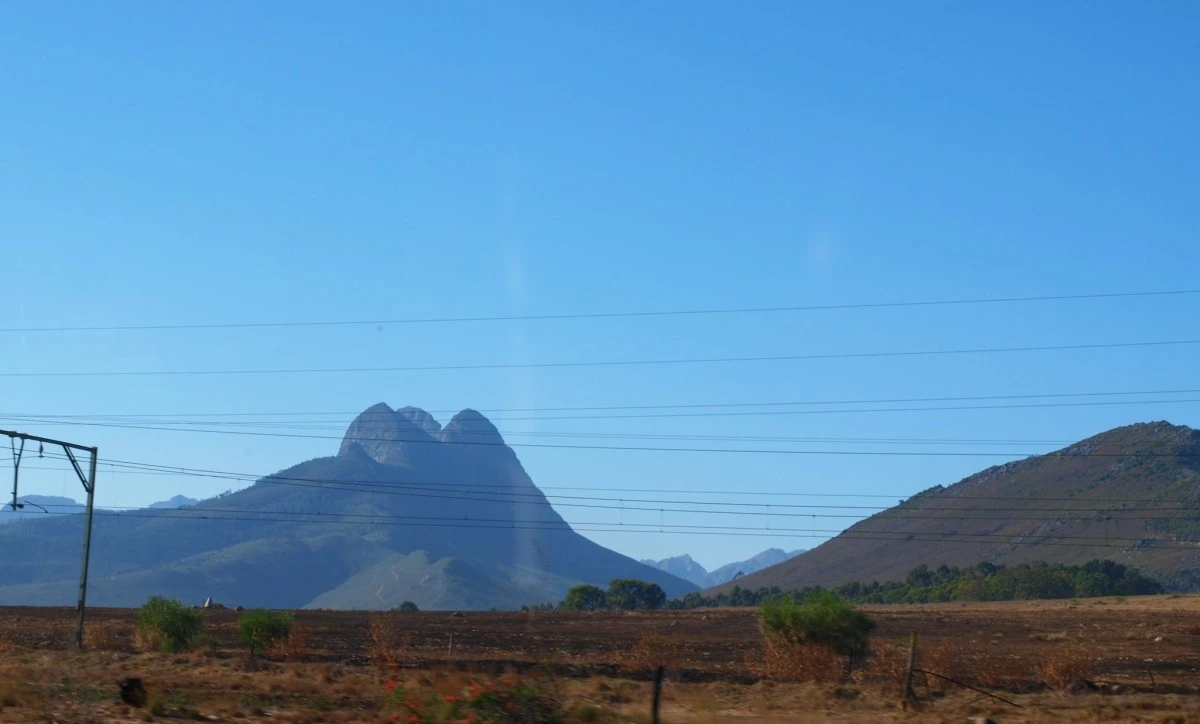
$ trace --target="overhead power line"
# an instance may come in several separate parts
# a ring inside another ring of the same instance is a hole
[[[928,532],[919,533],[871,531],[863,533],[855,531],[828,531],[805,534],[767,528],[751,529],[756,532],[739,532],[735,530],[683,530],[659,529],[648,524],[637,527],[630,525],[606,524],[602,527],[574,527],[567,524],[555,524],[515,522],[507,524],[473,524],[461,522],[342,521],[317,519],[308,521],[288,521],[262,516],[194,516],[174,511],[160,514],[116,513],[111,515],[134,518],[174,519],[213,523],[229,521],[276,522],[301,522],[307,524],[349,525],[364,526],[371,525],[468,529],[495,529],[555,532],[579,532],[634,533],[668,535],[709,535],[781,538],[827,539],[830,533],[836,533],[845,539],[882,541],[895,543],[914,542],[932,542],[974,544],[979,543],[996,544],[994,537],[1004,537],[1006,544],[1016,546],[1049,546],[1127,549],[1133,547],[1195,550],[1200,543],[1162,539],[1130,538],[1096,538],[1092,543],[1070,542],[1051,536],[1028,535],[1020,533],[1007,536],[988,534],[971,534]]]
[[[851,399],[716,403],[658,404],[502,408],[484,407],[479,410],[489,413],[491,421],[516,420],[560,419],[535,417],[508,418],[491,416],[492,413],[567,412],[600,412],[609,411],[800,406],[879,404],[904,404],[911,403],[1049,399],[1146,395],[1189,394],[1200,393],[1200,388],[1160,390],[1110,391],[989,395]],[[354,417],[376,413],[353,411],[338,411],[208,412],[52,414],[0,412],[0,416],[33,416],[45,418],[166,418],[320,416],[330,415]],[[462,411],[458,409],[424,410],[433,415],[453,415]],[[395,413],[380,413],[389,417]]]
[[[310,512],[260,509],[211,508],[191,505],[173,509],[200,518],[209,518],[208,514],[243,514],[293,516],[305,516],[314,520],[293,521],[285,518],[279,522],[325,522],[330,518],[373,520],[377,519],[411,521],[512,522],[512,518],[485,518],[469,515],[448,516],[404,515],[373,513]],[[913,515],[876,515],[861,522],[906,520],[955,524],[996,521],[1083,521],[1096,522],[1097,515],[1112,516],[1112,520],[1098,522],[1160,521],[1180,521],[1195,522],[1200,515],[1194,512],[1184,516],[1154,515],[1135,516],[1117,515],[1120,511],[1092,510],[1091,515],[1013,516],[994,517]],[[526,523],[562,525],[603,525],[681,529],[759,530],[840,533],[842,529],[803,529],[772,526],[737,526],[690,523],[641,523],[629,521],[578,521],[574,524],[563,521],[519,521]],[[1084,536],[1029,532],[1003,533],[966,533],[948,532],[944,535],[967,535],[983,537],[1001,537],[1028,536],[1053,539],[1114,539],[1111,535]],[[125,515],[126,511],[155,513],[154,509],[129,506],[109,506],[99,510]],[[794,518],[842,519],[855,516],[820,513],[805,513],[788,516]],[[49,504],[42,507],[54,510],[78,511],[82,505]],[[910,531],[868,531],[906,536]],[[623,510],[657,512],[661,509],[624,508]],[[1169,508],[1161,510],[1179,512],[1192,508]],[[1074,513],[1085,513],[1090,511],[1077,509]],[[1139,512],[1152,509],[1141,509],[1127,512]],[[446,498],[462,502],[463,498]]]
[[[823,493],[748,489],[693,488],[687,491],[644,486],[636,487],[537,485],[538,490],[561,490],[641,494],[666,493],[697,495],[749,496],[771,498],[873,499],[903,500],[913,495],[913,491],[882,493]],[[120,470],[122,475],[166,476],[222,479],[240,482],[254,482],[270,475],[251,473],[229,473],[171,466],[155,466],[149,463],[106,463],[112,470]],[[1017,497],[1009,496],[968,495],[954,494],[953,499],[958,501],[973,500],[1015,500],[1045,502],[1072,502],[1090,504],[1109,504],[1116,505],[1145,502],[1162,502],[1158,499],[1140,498],[1098,498],[1027,496]],[[444,481],[427,484],[450,490],[461,488],[478,491],[528,489],[526,485]],[[25,470],[60,471],[65,468],[26,465]],[[611,498],[622,501],[637,502],[637,498],[626,496]],[[399,486],[423,484],[396,482],[389,485]],[[321,479],[295,478],[299,480],[321,482]],[[349,484],[364,484],[365,481],[345,481]],[[11,465],[0,461],[0,469]],[[725,501],[711,501],[719,505]],[[1106,511],[1113,509],[1105,506]]]
[[[609,319],[649,317],[735,315],[772,313],[978,305],[1181,296],[1200,294],[1200,290],[1167,290],[1135,292],[1112,292],[1088,294],[1020,296],[960,299],[775,306],[684,309],[680,310],[618,311],[523,315],[484,315],[449,317],[422,317],[346,320],[264,321],[209,323],[45,326],[0,328],[0,333],[194,330],[372,326],[459,323]]]
[[[498,430],[500,435],[510,437],[592,439],[704,440],[746,442],[819,443],[857,445],[875,445],[879,444],[957,446],[966,445],[1070,445],[1073,441],[1067,440],[924,438],[821,437],[817,436],[672,434],[659,433]],[[338,421],[337,425],[326,424],[322,421],[296,421],[276,422],[266,421],[180,420],[137,418],[124,418],[110,419],[98,416],[83,418],[48,418],[21,414],[12,416],[0,415],[0,419],[10,419],[71,426],[80,419],[121,427],[139,423],[188,430],[200,425],[206,425],[237,429],[345,431],[348,423]],[[393,432],[394,428],[386,424],[359,423],[355,430],[365,434]],[[496,434],[489,431],[459,430],[455,435],[468,438],[491,438]]]
[[[979,457],[996,457],[1013,458],[1039,456],[1102,457],[1178,457],[1174,454],[1132,452],[1128,453],[1082,453],[990,451],[836,450],[805,450],[749,448],[681,447],[610,445],[588,445],[557,443],[530,443],[478,440],[461,440],[443,441],[432,438],[371,438],[356,436],[350,439],[359,442],[379,442],[413,444],[464,445],[483,447],[511,447],[555,449],[666,452],[807,455],[822,456]],[[80,421],[50,420],[33,417],[0,418],[47,424],[204,434],[296,439],[343,440],[345,435],[332,435],[197,428]],[[1098,402],[1094,403],[1060,403],[1063,406],[1122,404],[1118,402]],[[1200,400],[1171,400],[1175,403],[1200,402]],[[1165,401],[1141,401],[1146,404]],[[1040,406],[1061,406],[1048,403]]]
[[[1038,345],[1007,347],[898,351],[719,357],[521,363],[498,363],[354,367],[191,370],[150,370],[39,372],[0,372],[0,377],[27,378],[182,376],[204,376],[371,373],[388,372],[499,370],[510,369],[554,369],[770,362],[947,356],[1055,351],[1072,351],[1200,345],[1200,339],[1174,340],[1058,345]]]
[[[487,489],[499,486],[460,484],[464,489],[456,491],[446,490],[447,485],[433,482],[394,482],[327,479],[274,475],[257,478],[259,483],[326,490],[444,500],[467,503],[495,503],[549,507],[553,506],[656,513],[683,513],[778,518],[811,518],[820,517],[859,518],[874,511],[878,517],[894,519],[985,520],[1012,520],[1012,515],[988,518],[975,515],[956,518],[945,513],[1028,512],[1026,507],[958,507],[943,504],[975,499],[1004,500],[1013,502],[1052,501],[1071,502],[1077,505],[1059,508],[1039,506],[1033,512],[1051,514],[1046,517],[1024,518],[1031,520],[1060,520],[1073,515],[1117,515],[1124,519],[1123,513],[1189,512],[1185,519],[1194,519],[1194,505],[1181,501],[1178,506],[1162,507],[1165,501],[1153,499],[1130,499],[1107,500],[1067,498],[1040,498],[948,496],[931,500],[932,505],[914,505],[890,514],[881,506],[753,503],[605,496],[589,496],[545,494],[528,486],[508,486],[517,492],[496,492]],[[159,469],[168,474],[245,482],[257,479],[252,474],[161,466],[152,464],[113,460],[113,467],[136,469]],[[1157,503],[1161,507],[1146,507],[1129,510],[1113,509],[1131,502]],[[670,508],[666,505],[718,505],[725,509]],[[813,510],[850,510],[865,511],[851,515],[814,513]],[[1113,503],[1100,508],[1083,508],[1078,503]],[[1150,520],[1166,519],[1170,516],[1155,515],[1144,518]],[[618,505],[603,505],[593,501],[614,503]],[[923,513],[939,513],[934,517]]]

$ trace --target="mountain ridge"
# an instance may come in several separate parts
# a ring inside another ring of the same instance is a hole
[[[1193,589],[1200,585],[1200,501],[1200,431],[1162,421],[1123,426],[1105,431],[1054,452],[989,467],[948,486],[936,485],[853,525],[835,537],[798,557],[739,579],[742,588],[828,586],[846,583],[900,580],[917,565],[966,567],[983,562],[1011,564],[1037,561],[1078,564],[1097,557],[1133,565],[1170,586]],[[1181,502],[1192,504],[1158,517],[1154,513]],[[712,587],[711,594],[731,589],[732,582]]]

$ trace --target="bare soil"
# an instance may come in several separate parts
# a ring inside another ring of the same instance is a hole
[[[88,652],[73,652],[74,611],[54,608],[0,608],[0,721],[142,721],[156,718],[219,721],[390,721],[399,713],[385,688],[390,680],[407,691],[429,690],[453,696],[471,683],[512,677],[546,687],[581,721],[647,721],[651,672],[659,662],[667,666],[663,721],[965,721],[972,715],[997,721],[1200,721],[1200,597],[1159,596],[1143,598],[865,607],[880,625],[873,636],[873,656],[847,679],[821,682],[774,681],[761,662],[761,641],[752,609],[596,614],[445,612],[370,615],[364,612],[296,611],[295,626],[310,635],[297,649],[250,661],[236,636],[236,611],[205,611],[205,646],[189,654],[142,653],[133,645],[134,610],[100,609],[88,611]],[[918,667],[999,696],[1010,704],[933,676],[916,675],[917,711],[903,705],[900,684],[909,634],[918,634]],[[144,679],[154,706],[138,709],[118,702],[117,680],[135,676]]]

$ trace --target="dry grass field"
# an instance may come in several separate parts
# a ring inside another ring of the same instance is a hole
[[[649,721],[652,669],[661,664],[668,668],[661,715],[664,722],[883,721],[965,722],[976,716],[999,722],[1103,721],[1200,722],[1200,596],[866,607],[879,623],[866,667],[844,678],[840,661],[820,656],[784,661],[764,651],[752,610],[633,613],[382,613],[297,611],[291,640],[276,645],[267,656],[250,659],[236,635],[237,612],[205,611],[205,643],[196,651],[177,654],[138,651],[133,633],[133,610],[90,611],[86,653],[72,651],[73,612],[65,609],[0,608],[0,722],[206,721],[367,722],[409,721],[534,720],[548,701],[569,721]],[[903,706],[900,687],[906,643],[911,632],[919,634],[919,667],[998,695],[1010,704],[931,676],[916,675],[917,708]],[[120,702],[117,681],[141,677],[148,692],[146,705],[137,709]],[[479,704],[495,700],[495,712]]]

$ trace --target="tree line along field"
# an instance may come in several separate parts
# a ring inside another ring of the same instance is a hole
[[[866,666],[843,679],[843,661],[818,658],[781,667],[764,649],[754,609],[629,612],[434,612],[374,614],[340,611],[294,611],[295,640],[251,661],[237,634],[238,613],[227,610],[203,611],[205,640],[196,651],[174,654],[138,651],[133,634],[134,610],[89,610],[86,653],[72,652],[73,610],[49,608],[0,608],[0,721],[133,721],[186,718],[225,721],[400,721],[414,716],[395,691],[420,704],[527,684],[559,702],[564,721],[647,721],[651,670],[666,666],[663,721],[819,721],[896,720],[963,721],[965,716],[985,716],[997,721],[1200,721],[1200,596],[1151,596],[1051,601],[864,606],[877,623]],[[909,634],[918,634],[918,668],[942,673],[1008,699],[1013,706],[932,677],[917,676],[918,711],[904,710],[900,684]],[[138,710],[117,701],[117,680],[141,677],[152,701]]]

